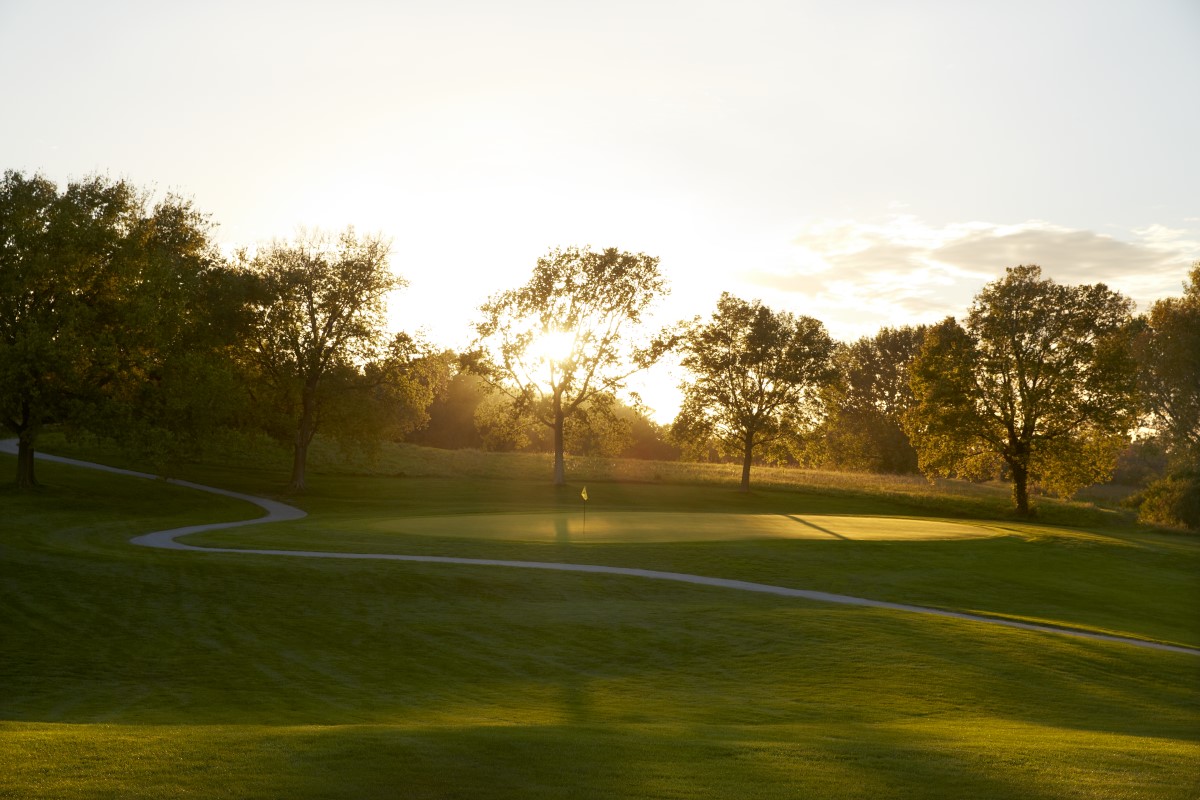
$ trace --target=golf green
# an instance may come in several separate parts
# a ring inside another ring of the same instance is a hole
[[[979,538],[996,535],[994,531],[980,525],[958,522],[890,517],[819,515],[602,511],[588,512],[562,512],[448,515],[365,520],[360,527],[370,531],[430,536],[521,541],[655,542],[720,541],[751,539],[902,540],[907,541]]]

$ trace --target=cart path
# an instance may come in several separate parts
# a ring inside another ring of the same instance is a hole
[[[133,544],[162,549],[211,553],[226,553],[313,558],[375,560],[518,568],[616,575],[677,582],[805,599],[813,601],[882,609],[950,618],[1006,627],[1199,656],[1200,650],[1127,637],[1076,630],[919,606],[744,581],[645,569],[583,564],[370,553],[351,553],[295,550],[201,547],[180,543],[177,539],[188,534],[257,524],[295,520],[307,516],[304,511],[281,502],[176,479],[166,479],[166,483],[246,501],[263,509],[266,513],[260,517],[230,522],[195,525],[148,533],[130,539]],[[158,476],[69,458],[37,453],[39,459],[141,479],[162,480]],[[0,452],[17,453],[17,440],[0,440]]]

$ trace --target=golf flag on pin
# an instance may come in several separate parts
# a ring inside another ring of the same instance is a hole
[[[586,486],[584,486],[581,492],[581,496],[584,501],[588,501],[588,495]]]

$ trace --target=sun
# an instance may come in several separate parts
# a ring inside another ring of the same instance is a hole
[[[555,329],[542,334],[531,343],[527,351],[532,356],[539,360],[556,364],[567,360],[572,354],[575,348],[576,338],[574,332]]]

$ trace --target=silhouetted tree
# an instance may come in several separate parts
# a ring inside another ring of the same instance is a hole
[[[539,259],[526,285],[494,295],[481,308],[483,319],[476,323],[476,344],[483,356],[477,367],[497,389],[512,400],[512,414],[531,417],[552,430],[555,484],[565,483],[565,422],[595,399],[618,391],[630,375],[648,365],[661,349],[634,350],[626,340],[652,302],[667,291],[657,258],[608,249],[599,252],[574,247],[552,251]]]

